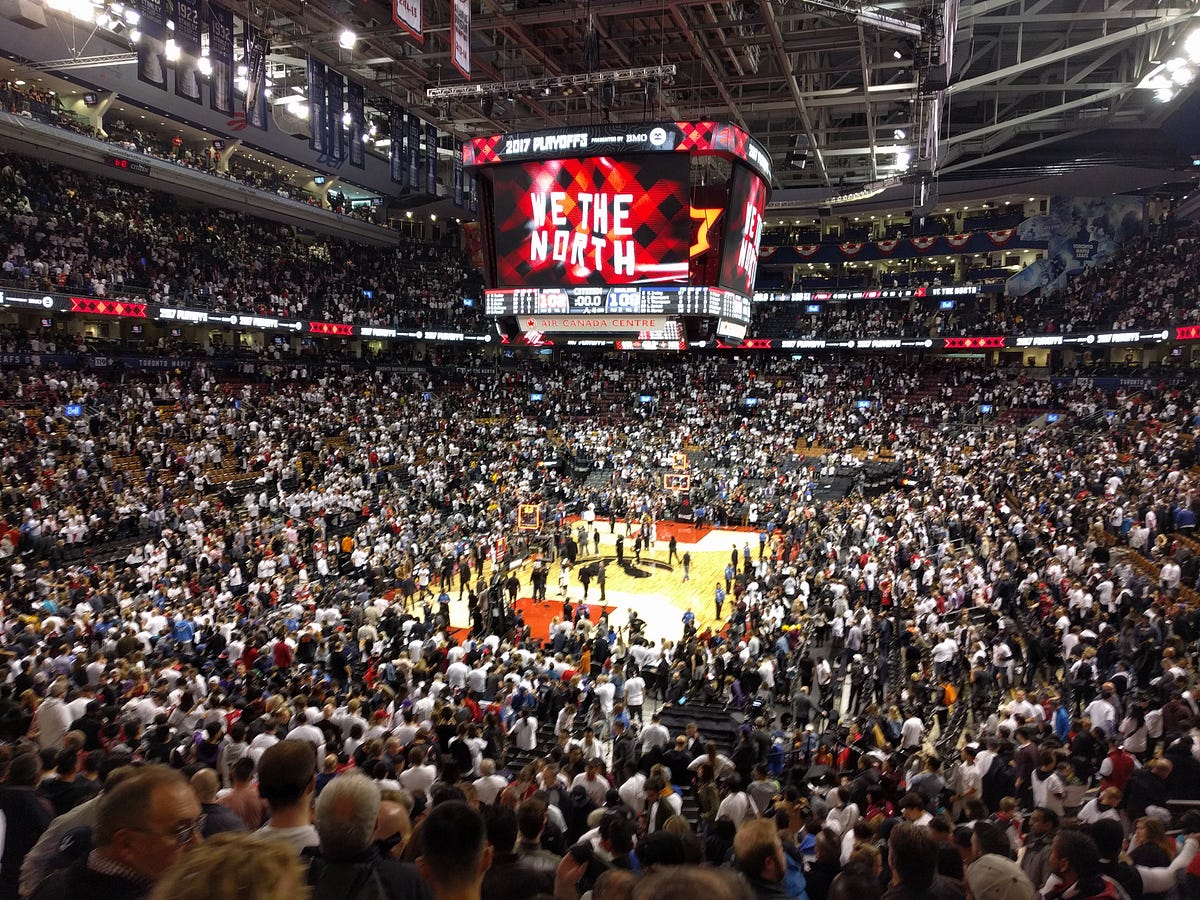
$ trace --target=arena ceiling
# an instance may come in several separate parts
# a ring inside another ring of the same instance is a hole
[[[317,3],[282,0],[265,7],[238,1],[234,10],[266,24],[273,36],[273,64],[286,80],[303,80],[303,59],[309,51],[460,137],[500,131],[587,123],[718,117],[739,122],[771,150],[779,188],[809,188],[837,195],[896,178],[912,184],[930,169],[944,178],[979,179],[1026,175],[1040,178],[1093,165],[1187,166],[1186,147],[1161,137],[1165,121],[1191,99],[1192,60],[1200,62],[1200,25],[1198,0],[952,0],[937,4],[907,0],[866,7],[846,0],[482,0],[473,4],[473,81],[501,82],[674,63],[677,74],[660,85],[622,82],[607,105],[600,91],[501,92],[446,105],[427,100],[426,88],[465,83],[449,60],[450,0],[425,0],[425,41],[419,45],[392,22],[389,4],[378,1]],[[347,26],[359,35],[353,51],[339,47],[339,33]],[[894,23],[917,26],[915,37]],[[947,84],[937,81],[943,65]]]

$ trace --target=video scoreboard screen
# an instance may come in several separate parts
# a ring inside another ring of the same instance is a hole
[[[498,168],[494,179],[496,278],[497,286],[598,286],[628,284],[686,284],[688,277],[690,236],[688,159],[682,156],[618,158],[598,157],[530,162]]]
[[[512,338],[514,325],[526,334],[580,330],[590,316],[599,330],[648,331],[647,317],[710,318],[726,324],[722,332],[733,336],[749,319],[770,177],[769,155],[743,131],[727,123],[682,122],[550,130],[474,139],[463,145],[463,166],[475,171],[481,199],[486,314],[501,319],[500,332]],[[692,156],[718,155],[730,160],[730,177],[722,183],[693,177]]]

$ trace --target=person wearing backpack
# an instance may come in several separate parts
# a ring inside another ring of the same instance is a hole
[[[414,865],[379,854],[373,841],[381,803],[379,788],[373,781],[358,773],[342,774],[330,781],[316,801],[316,828],[320,845],[304,854],[309,866],[307,882],[311,890],[311,900],[431,900],[434,896]]]

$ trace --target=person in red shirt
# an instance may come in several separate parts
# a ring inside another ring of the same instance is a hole
[[[282,669],[289,669],[292,663],[293,657],[293,653],[292,649],[281,636],[272,647],[272,656],[275,667]]]

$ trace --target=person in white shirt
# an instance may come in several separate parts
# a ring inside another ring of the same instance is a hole
[[[452,691],[458,691],[466,688],[469,675],[471,670],[465,663],[460,660],[451,663],[447,666],[446,673],[447,683]]]
[[[902,797],[899,804],[901,816],[904,821],[917,826],[927,826],[934,819],[926,808],[924,798],[916,792],[911,792]]]
[[[636,673],[626,680],[624,686],[626,704],[631,721],[635,720],[639,728],[643,723],[642,713],[645,695],[645,682],[640,673]]]
[[[1057,770],[1055,759],[1051,751],[1043,750],[1041,756],[1041,766],[1032,773],[1031,780],[1033,803],[1034,807],[1045,807],[1060,816],[1065,815],[1064,801],[1066,794],[1065,782]]]
[[[1106,735],[1112,735],[1117,724],[1115,707],[1109,701],[1108,697],[1111,696],[1109,689],[1110,685],[1106,683],[1100,695],[1085,707],[1084,715],[1091,720],[1094,727],[1101,728]]]
[[[1011,713],[1022,716],[1026,720],[1034,719],[1037,715],[1037,711],[1034,704],[1027,700],[1025,691],[1019,689],[1016,693],[1016,697],[1010,708]]]
[[[1119,807],[1122,797],[1121,789],[1114,787],[1109,787],[1100,792],[1099,796],[1086,803],[1077,816],[1078,821],[1085,824],[1090,824],[1103,819],[1110,819],[1120,822],[1121,818]]]
[[[599,806],[604,804],[610,785],[602,773],[604,763],[597,757],[592,757],[587,761],[586,770],[575,777],[571,784],[571,789],[582,787],[592,802]]]
[[[960,753],[960,764],[956,767],[951,781],[953,793],[952,800],[953,804],[952,813],[953,818],[957,820],[968,802],[973,799],[981,799],[982,793],[982,776],[978,769],[976,760],[977,754],[974,747],[968,746],[962,749]]]
[[[600,709],[604,717],[604,729],[603,734],[607,737],[611,732],[613,706],[616,689],[607,676],[601,675],[597,679],[593,692],[600,705]]]
[[[425,748],[417,746],[410,749],[407,758],[407,767],[400,773],[398,780],[403,788],[413,794],[422,793],[428,798],[428,792],[437,779],[437,767],[425,762],[426,757]]]
[[[509,737],[517,748],[523,750],[531,750],[536,749],[537,741],[536,733],[537,727],[537,719],[532,716],[523,716],[510,728]]]
[[[924,724],[921,718],[915,713],[903,722],[901,729],[901,750],[913,750],[920,748],[924,733]]]
[[[68,730],[72,721],[68,707],[63,698],[66,693],[67,686],[65,681],[57,680],[50,685],[47,697],[37,707],[34,719],[34,726],[36,730],[36,738],[39,748],[43,750],[50,749],[61,750]]]
[[[480,777],[473,782],[479,802],[485,805],[493,805],[508,783],[503,777],[495,773],[495,762],[490,759],[483,759],[479,765]]]
[[[642,745],[641,749],[643,754],[650,752],[654,749],[664,750],[670,742],[670,735],[668,729],[660,723],[660,716],[656,713],[652,718],[651,724],[643,729],[642,736]]]
[[[741,825],[746,819],[755,817],[757,813],[751,798],[742,788],[740,776],[734,775],[727,780],[728,792],[719,805],[717,812],[717,819],[727,818],[734,824],[735,828]]]

